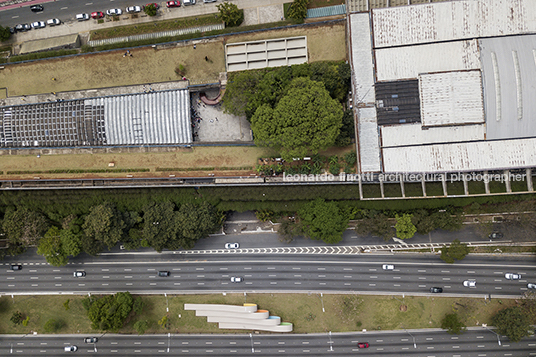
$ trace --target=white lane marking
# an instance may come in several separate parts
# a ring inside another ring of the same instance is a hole
[[[228,270],[228,268],[224,267],[220,267],[220,270]]]
[[[452,279],[448,277],[443,277],[442,280],[446,281],[450,281]]]
[[[109,276],[104,276],[101,278],[105,279],[109,279],[111,277]]]
[[[12,20],[13,19],[19,18],[18,14],[17,16],[12,16]]]
[[[61,279],[63,277],[54,277],[54,279]]]
[[[445,273],[450,273],[450,271],[443,270],[440,272]]]
[[[472,274],[477,273],[474,271],[467,271],[467,273]]]
[[[30,277],[30,279],[37,280],[35,279],[39,279],[39,277]]]
[[[377,279],[379,277],[375,276],[370,276],[369,278],[373,279]]]
[[[64,10],[68,9],[68,7],[61,7],[60,10]],[[116,350],[116,352],[117,352],[117,351]]]
[[[33,272],[33,273],[38,271],[34,269],[30,269],[29,272]]]
[[[317,270],[326,270],[326,268],[322,267],[318,267]]]
[[[104,271],[108,272],[110,270],[108,269],[101,269],[101,271],[103,271],[104,273]]]
[[[204,268],[203,267],[200,267],[196,268],[196,270],[204,270]]]
[[[296,270],[300,270],[302,269],[298,267],[294,267],[291,269]]]
[[[295,285],[301,285],[301,282],[294,282]]]
[[[87,6],[92,5],[94,4],[92,3],[86,3],[85,5]]]
[[[63,285],[61,284],[55,284],[56,287],[60,287]]]
[[[107,286],[110,284],[104,283],[100,284],[103,286]]]
[[[419,273],[424,273],[427,271],[425,270],[418,270]]]
[[[277,274],[270,274],[269,277],[277,277]]]
[[[132,276],[124,276],[124,278],[128,279],[132,278]]]
[[[132,269],[128,268],[124,268],[125,273],[127,271],[132,271]]]
[[[496,290],[502,290],[502,287],[495,287]]]

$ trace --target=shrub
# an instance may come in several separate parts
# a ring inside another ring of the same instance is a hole
[[[307,8],[309,1],[310,0],[294,0],[289,9],[288,14],[289,17],[299,22],[303,22],[307,15]]]
[[[157,12],[157,10],[155,5],[151,3],[150,5],[144,7],[144,11],[147,15],[153,17],[151,16],[156,16]]]
[[[148,328],[148,321],[146,320],[140,320],[135,323],[134,326],[133,326],[137,333],[140,335],[144,334]]]
[[[20,324],[22,322],[23,318],[22,313],[19,311],[15,311],[14,313],[13,311],[12,318],[11,316],[10,321],[16,325]]]
[[[238,9],[237,5],[225,2],[216,6],[220,13],[220,17],[225,23],[225,27],[234,27],[238,26],[243,22],[244,18],[244,14],[242,9]]]

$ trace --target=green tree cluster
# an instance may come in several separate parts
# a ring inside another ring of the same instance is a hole
[[[2,223],[2,227],[10,244],[19,245],[26,247],[36,245],[48,228],[48,223],[46,217],[37,211],[33,211],[24,206],[21,206],[16,209],[12,208],[7,209]]]
[[[157,9],[154,3],[147,4],[149,5],[144,6],[144,11],[147,15],[152,17],[157,15]]]
[[[507,336],[512,342],[519,342],[522,338],[530,335],[534,333],[534,329],[531,325],[531,318],[523,308],[519,306],[514,306],[499,311],[493,318],[492,320],[498,334]]]
[[[466,327],[462,321],[460,321],[458,314],[454,313],[450,313],[445,315],[441,322],[441,327],[442,329],[446,329],[448,333],[453,334],[460,334],[466,331]]]
[[[141,335],[145,333],[149,326],[149,324],[147,320],[138,320],[133,326],[136,331],[139,335]]]
[[[307,8],[309,1],[310,0],[294,0],[290,7],[288,11],[288,17],[297,21],[302,21],[306,18],[307,14]]]
[[[11,33],[9,27],[4,27],[0,26],[0,40],[1,42],[6,41],[11,37]]]
[[[454,214],[446,210],[432,212],[422,209],[420,210],[416,210],[413,214],[412,221],[416,228],[419,234],[427,234],[432,231],[438,229],[453,231],[461,229],[462,225],[462,217],[458,214]]]
[[[348,225],[349,219],[345,213],[339,208],[335,202],[327,202],[322,199],[317,199],[307,203],[298,212],[299,218],[301,225],[301,229],[306,237],[317,240],[321,240],[330,244],[336,244],[342,240],[342,236]]]
[[[392,225],[388,216],[381,212],[375,211],[365,211],[362,219],[356,225],[355,229],[357,234],[362,235],[369,235],[376,236],[380,237],[386,241],[390,241],[395,233]]]
[[[237,5],[227,2],[222,3],[215,6],[220,11],[220,16],[224,22],[226,27],[234,27],[238,26],[243,22],[244,18],[244,13],[242,9],[239,9]]]
[[[466,243],[462,243],[456,238],[449,247],[445,246],[441,249],[441,254],[440,258],[447,263],[451,264],[455,262],[463,259],[470,252],[469,248]]]
[[[115,332],[122,327],[129,313],[132,312],[134,300],[132,296],[129,292],[120,292],[113,295],[109,295],[98,298],[94,298],[88,297],[84,299],[83,304],[87,310],[88,318],[90,319],[92,328],[102,330],[111,331]]]
[[[11,322],[16,325],[21,324],[23,320],[23,316],[21,312],[19,311],[14,311],[10,319]]]
[[[412,238],[415,234],[417,230],[413,224],[411,220],[412,216],[411,214],[404,213],[402,216],[396,215],[396,221],[395,228],[397,237],[401,239],[408,239]]]

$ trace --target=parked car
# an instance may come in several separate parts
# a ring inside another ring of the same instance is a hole
[[[170,273],[169,271],[159,271],[158,274],[158,276],[163,277],[167,277],[171,274]]]
[[[463,282],[463,286],[468,287],[476,287],[476,281],[472,280],[467,280]]]
[[[78,346],[73,345],[71,346],[65,346],[64,349],[65,352],[76,352],[78,348],[76,347]]]
[[[243,279],[242,277],[234,277],[234,276],[230,278],[231,282],[236,283],[240,283],[244,280]]]
[[[32,5],[34,6],[30,6],[30,10],[33,12],[40,12],[44,10],[44,7],[41,5]]]
[[[79,277],[84,277],[86,276],[86,272],[84,271],[75,271],[73,274],[73,276],[78,278]]]
[[[47,20],[46,24],[49,26],[56,26],[61,24],[61,21],[58,19],[56,18],[51,19]]]
[[[19,24],[15,26],[15,31],[19,32],[23,32],[27,31],[31,29],[31,26],[28,24]]]
[[[517,280],[521,279],[521,275],[520,274],[510,273],[505,273],[505,278],[509,280]]]
[[[12,270],[17,271],[22,269],[22,265],[18,264],[14,264],[10,265],[10,270]]]
[[[131,7],[127,7],[126,10],[127,13],[138,13],[142,11],[142,8],[139,6],[129,6]]]
[[[430,292],[435,293],[442,293],[443,291],[444,290],[440,287],[432,287],[430,290]]]
[[[149,3],[144,6],[146,7],[152,5],[154,5],[156,9],[159,9],[159,5],[156,3]]]
[[[357,344],[357,347],[360,348],[369,348],[369,343],[367,342],[361,342]]]
[[[86,337],[84,340],[85,343],[96,343],[98,342],[98,338],[96,337]]]
[[[89,14],[85,13],[80,13],[82,14],[78,14],[75,16],[76,20],[81,21],[85,21],[90,19],[90,18]]]
[[[194,5],[196,4],[196,0],[183,0],[183,5],[187,6],[190,5]]]
[[[239,243],[226,243],[225,246],[226,249],[235,249],[239,248]]]
[[[498,231],[494,231],[496,232],[492,232],[489,236],[489,238],[490,240],[495,239],[499,239],[503,238],[503,233],[502,233]]]
[[[527,286],[528,289],[536,289],[536,284],[534,283],[528,283]]]
[[[180,7],[181,5],[180,1],[174,0],[176,1],[168,1],[166,2],[166,6],[169,8],[176,7]]]
[[[390,264],[384,264],[383,266],[382,264],[382,269],[385,270],[394,270],[395,266],[394,268],[394,265]]]
[[[36,21],[31,24],[31,26],[33,29],[37,29],[46,27],[46,26],[45,22],[41,21]]]
[[[122,10],[117,8],[113,9],[110,9],[106,11],[106,14],[109,16],[118,16],[122,14]]]
[[[216,2],[216,0],[203,0],[204,3],[207,3]]]
[[[91,18],[95,19],[99,19],[104,17],[104,13],[100,11],[95,11],[97,12],[92,12],[91,14]]]

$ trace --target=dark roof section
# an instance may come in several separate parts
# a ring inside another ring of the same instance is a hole
[[[383,125],[409,123],[421,122],[420,111],[419,86],[418,80],[406,80],[404,81],[378,82],[375,85],[377,116],[378,125]]]

